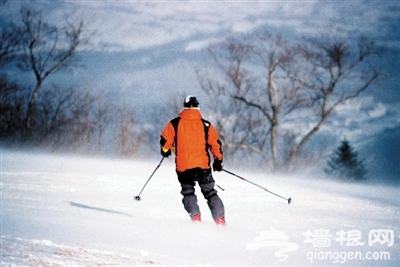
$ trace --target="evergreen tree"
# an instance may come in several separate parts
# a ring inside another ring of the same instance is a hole
[[[327,163],[328,166],[324,169],[325,173],[332,177],[346,180],[359,181],[364,180],[367,173],[365,166],[361,160],[358,160],[358,153],[352,148],[347,140],[343,140],[339,148],[335,152],[331,158]]]

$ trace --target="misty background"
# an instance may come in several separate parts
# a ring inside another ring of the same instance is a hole
[[[178,1],[168,2],[128,1],[2,1],[0,5],[0,23],[3,33],[10,24],[21,25],[21,7],[39,12],[43,21],[60,29],[68,22],[74,25],[80,21],[84,22],[84,35],[88,42],[84,42],[74,52],[78,61],[67,68],[51,73],[43,82],[36,104],[36,114],[30,135],[24,130],[23,121],[28,111],[28,100],[37,81],[33,72],[21,67],[21,63],[16,59],[6,61],[0,65],[2,80],[2,119],[9,124],[3,124],[1,139],[3,148],[78,153],[87,155],[155,159],[159,158],[159,134],[167,122],[179,113],[184,96],[191,94],[199,98],[202,114],[214,124],[218,125],[219,117],[212,99],[220,99],[209,95],[203,89],[197,73],[206,70],[217,79],[224,80],[208,49],[233,37],[239,39],[266,30],[275,36],[280,35],[295,44],[301,40],[326,36],[352,41],[357,36],[365,36],[384,49],[379,57],[374,57],[369,63],[381,72],[380,78],[359,95],[340,104],[303,151],[302,158],[311,160],[299,161],[295,168],[298,172],[320,173],[331,155],[343,139],[347,139],[364,161],[368,171],[368,180],[399,184],[400,162],[400,65],[399,61],[400,41],[400,4],[396,1],[353,1],[349,2],[321,1],[294,2],[290,1],[243,1],[239,2],[219,1]],[[258,168],[270,172],[271,168],[262,163],[259,156],[245,151],[230,154],[230,149],[224,150],[226,166],[230,164],[246,169]],[[51,116],[57,107],[65,107],[64,117]],[[69,122],[71,118],[79,119],[79,124]],[[55,129],[43,129],[51,122]],[[10,112],[7,108],[9,103],[14,103]],[[220,101],[219,106],[228,106],[226,102]],[[304,116],[304,125],[308,123]],[[283,149],[282,143],[277,149]],[[20,124],[13,123],[20,119]],[[60,103],[70,103],[64,106]]]

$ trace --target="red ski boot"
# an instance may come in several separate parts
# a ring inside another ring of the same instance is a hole
[[[216,218],[215,222],[218,227],[226,227],[227,225],[224,217],[221,217],[217,219]]]
[[[201,222],[201,214],[199,213],[200,214],[196,214],[191,217],[191,220],[194,222]]]

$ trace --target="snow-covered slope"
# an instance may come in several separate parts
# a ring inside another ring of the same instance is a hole
[[[296,177],[277,177],[260,173],[240,173],[233,167],[225,166],[230,170],[279,194],[294,199],[291,204],[233,176],[226,173],[214,173],[215,180],[225,191],[218,190],[226,208],[227,228],[218,228],[214,224],[204,199],[198,195],[203,217],[202,224],[193,224],[183,209],[181,202],[180,189],[174,170],[173,159],[165,160],[142,193],[142,201],[137,202],[133,200],[157,165],[157,160],[140,161],[93,159],[24,153],[1,150],[1,266],[8,266],[339,266],[400,266],[400,199],[399,188],[371,185],[340,184],[330,181]]]

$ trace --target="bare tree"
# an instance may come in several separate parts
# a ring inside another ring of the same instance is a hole
[[[21,10],[24,39],[24,55],[19,65],[22,70],[27,71],[33,71],[36,83],[29,101],[25,122],[28,130],[31,126],[31,121],[35,102],[42,87],[43,82],[52,74],[58,71],[67,69],[76,63],[77,49],[88,41],[88,37],[84,35],[85,27],[84,21],[82,20],[75,24],[71,23],[67,18],[63,26],[57,26],[49,24],[44,20],[42,12],[34,10],[28,7],[23,7]]]
[[[14,83],[9,82],[4,76],[0,76],[0,137],[11,137],[16,138],[19,133],[23,123],[24,115],[25,105],[28,95],[28,91],[26,87],[21,87]]]
[[[65,149],[87,153],[97,152],[102,149],[104,133],[111,120],[112,112],[112,107],[107,105],[103,93],[99,92],[93,93],[88,87],[84,90],[69,88],[60,89],[62,88],[54,84],[53,88],[49,88],[43,89],[43,93],[38,97],[34,114],[32,118],[34,122],[32,129],[36,143],[45,146],[50,146],[54,149]]]
[[[23,37],[22,30],[18,26],[13,23],[9,23],[0,29],[0,67],[1,67],[12,61],[16,58],[18,53],[21,52],[23,41]]]
[[[105,97],[104,98],[104,93],[101,98],[97,102],[95,107],[93,107],[93,116],[96,123],[96,136],[97,140],[96,149],[99,152],[103,150],[106,145],[105,140],[107,129],[112,124],[113,118],[114,120],[113,111],[114,111],[116,107],[111,103],[109,103],[109,98]]]
[[[122,157],[126,157],[134,155],[139,149],[139,147],[144,137],[144,132],[140,125],[135,118],[134,111],[133,109],[126,105],[122,105],[122,107],[118,109],[117,114],[114,114],[119,118],[118,123],[116,128],[117,130],[116,134],[117,146],[119,149],[119,153]]]
[[[356,45],[341,40],[329,41],[309,40],[303,43],[295,43],[276,35],[261,33],[238,39],[231,38],[223,43],[209,48],[210,55],[218,70],[218,74],[204,71],[197,74],[202,88],[210,97],[210,102],[219,115],[217,124],[226,147],[238,150],[250,151],[260,155],[272,170],[292,170],[306,143],[320,130],[337,106],[350,99],[358,97],[360,93],[367,89],[380,75],[369,65],[367,59],[376,54],[379,49],[371,42],[361,37]],[[310,127],[301,129],[305,119]]]
[[[67,139],[67,134],[69,127],[74,121],[71,117],[74,112],[79,101],[76,90],[69,88],[62,88],[56,85],[52,87],[44,89],[42,94],[37,98],[35,111],[32,117],[34,123],[31,129],[34,133],[34,139],[36,143],[44,146],[48,145],[55,149],[63,147],[72,147],[72,143],[65,142]],[[77,135],[74,136],[78,139]]]
[[[375,55],[379,55],[383,47],[378,47],[373,41],[369,40],[366,37],[360,36],[355,44],[343,40],[333,41],[321,41],[315,40],[311,42],[312,46],[302,51],[303,57],[308,60],[309,65],[314,69],[319,71],[312,78],[304,82],[304,87],[309,88],[312,95],[313,109],[316,119],[310,130],[301,136],[300,140],[292,149],[288,158],[288,164],[289,170],[291,170],[298,155],[306,144],[316,132],[318,132],[339,105],[351,99],[357,98],[360,94],[370,87],[382,74],[371,64],[369,64],[368,59]],[[301,80],[301,77],[297,76],[295,80]]]

